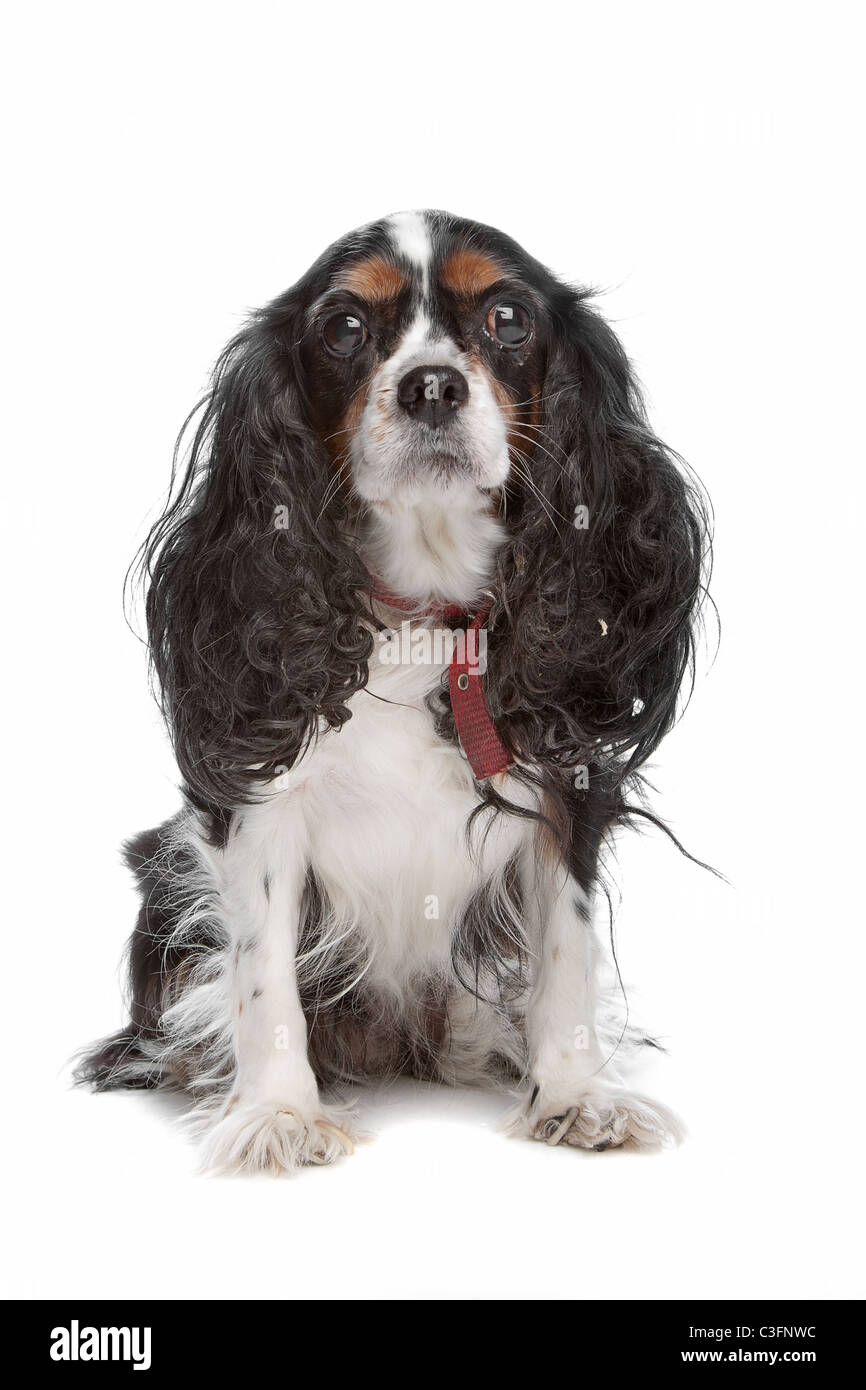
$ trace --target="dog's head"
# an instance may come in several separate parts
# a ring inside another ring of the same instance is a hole
[[[579,291],[561,283],[506,235],[440,212],[398,214],[349,235],[328,249],[296,285],[251,319],[217,364],[180,488],[147,544],[148,618],[153,657],[180,764],[190,788],[211,805],[241,800],[273,767],[289,765],[318,730],[349,718],[347,700],[365,683],[372,644],[368,599],[374,575],[411,600],[448,599],[472,608],[483,588],[492,594],[488,702],[513,753],[523,761],[567,767],[606,748],[626,768],[641,763],[671,724],[681,678],[691,658],[706,530],[700,501],[677,461],[650,432],[627,360],[616,337]]]
[[[537,415],[545,358],[545,295],[542,271],[500,234],[438,213],[397,215],[332,250],[319,272],[321,289],[308,309],[302,359],[314,392],[317,423],[334,456],[351,460],[352,483],[360,497],[376,506],[428,496],[437,489],[488,491],[505,483],[510,469],[509,430]]]

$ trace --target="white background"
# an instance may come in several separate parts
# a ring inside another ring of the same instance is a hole
[[[376,4],[82,4],[17,7],[3,61],[6,207],[3,251],[4,749],[3,1180],[6,1280],[13,1296],[517,1297],[862,1296],[863,976],[859,750],[864,704],[859,597],[862,543],[862,225],[858,225],[859,61],[854,4]],[[117,964],[136,906],[117,848],[122,837],[169,816],[178,804],[174,766],[147,689],[145,655],[121,615],[122,576],[167,484],[173,436],[243,312],[282,291],[340,233],[397,208],[437,206],[502,227],[565,278],[595,284],[645,383],[657,430],[699,470],[715,502],[721,653],[656,762],[657,806],[694,851],[725,870],[730,888],[688,864],[657,834],[621,840],[620,960],[639,1013],[673,1048],[648,1085],[683,1112],[692,1133],[684,1149],[655,1158],[582,1155],[503,1138],[495,1126],[509,1099],[402,1086],[362,1099],[361,1118],[378,1137],[349,1161],[283,1182],[198,1179],[171,1099],[72,1093],[64,1063],[77,1047],[121,1022]]]

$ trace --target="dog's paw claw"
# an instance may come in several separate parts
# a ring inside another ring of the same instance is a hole
[[[529,1115],[529,1130],[532,1137],[551,1146],[564,1145],[600,1152],[613,1148],[628,1148],[638,1150],[651,1150],[675,1145],[684,1138],[684,1127],[677,1117],[665,1107],[644,1097],[626,1092],[592,1089],[581,1095],[573,1105],[566,1109],[544,1114],[539,1119]]]
[[[229,1107],[207,1136],[201,1168],[212,1174],[267,1173],[278,1176],[308,1165],[325,1165],[353,1152],[355,1144],[361,1137],[348,1115],[329,1114],[322,1108],[312,1110],[288,1104],[263,1104],[255,1106]]]

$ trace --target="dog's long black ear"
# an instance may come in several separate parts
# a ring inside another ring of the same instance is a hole
[[[523,432],[538,440],[521,467],[525,475],[515,507],[516,524],[499,573],[503,601],[493,616],[497,655],[491,661],[491,700],[513,749],[545,764],[567,767],[601,758],[623,775],[639,768],[675,720],[678,693],[687,672],[693,671],[697,621],[710,534],[702,494],[680,461],[652,434],[628,360],[615,334],[579,293],[561,289],[555,298],[548,361],[537,425]]]
[[[181,772],[195,800],[223,810],[251,797],[256,784],[291,765],[321,723],[336,727],[348,718],[346,699],[365,682],[372,639],[361,623],[356,594],[366,583],[365,572],[345,539],[344,502],[335,487],[334,467],[307,421],[299,346],[303,328],[299,297],[291,291],[254,317],[227,347],[216,367],[178,490],[143,547],[143,571],[148,590],[146,611],[152,662]]]

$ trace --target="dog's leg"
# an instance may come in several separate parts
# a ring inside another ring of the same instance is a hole
[[[637,1148],[654,1148],[680,1138],[681,1128],[675,1116],[658,1105],[626,1089],[597,1032],[599,952],[592,927],[590,899],[564,866],[553,866],[534,855],[524,866],[525,908],[537,952],[535,977],[527,1008],[526,1025],[531,1093],[516,1126],[546,1142],[598,1150],[624,1145]]]
[[[306,1025],[297,987],[295,962],[307,859],[302,817],[292,813],[292,799],[284,798],[278,813],[269,805],[248,808],[222,854],[220,891],[231,936],[230,968],[235,1075],[231,1091],[207,1139],[204,1167],[216,1171],[269,1171],[277,1174],[304,1164],[325,1164],[353,1148],[345,1116],[329,1113],[320,1101],[316,1080],[308,1059]]]

